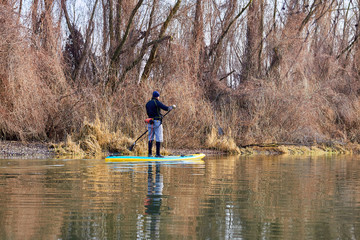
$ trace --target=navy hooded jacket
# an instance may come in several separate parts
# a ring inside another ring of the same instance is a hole
[[[149,118],[154,118],[152,119],[158,120],[162,119],[161,110],[162,109],[166,111],[169,111],[170,109],[171,108],[165,105],[155,98],[152,98],[148,103],[147,101],[146,108],[147,114]]]

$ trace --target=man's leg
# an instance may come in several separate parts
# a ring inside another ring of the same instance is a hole
[[[151,140],[149,141],[148,142],[148,157],[153,157],[152,154],[152,149],[153,141]]]
[[[155,128],[156,144],[156,156],[154,157],[164,157],[160,154],[161,142],[163,142],[163,127],[161,123],[161,121],[159,121],[155,123]]]
[[[162,142],[156,142],[156,156],[154,157],[163,157],[160,153],[161,143]]]
[[[148,140],[148,157],[153,157],[152,154],[152,147],[155,133],[154,130],[154,124],[148,124],[148,131],[149,135]]]

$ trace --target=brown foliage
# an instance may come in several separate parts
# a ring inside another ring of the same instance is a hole
[[[360,122],[358,118],[360,112],[358,95],[356,89],[359,89],[359,85],[355,79],[351,77],[351,71],[342,68],[329,56],[322,56],[314,57],[305,52],[301,51],[296,60],[291,56],[283,53],[283,59],[294,59],[293,72],[281,72],[282,79],[269,79],[265,80],[254,79],[241,85],[237,92],[227,97],[222,97],[220,106],[223,118],[238,134],[238,143],[243,145],[262,142],[287,142],[309,144],[316,142],[321,143],[332,141],[344,142],[351,141],[359,141],[359,133],[358,129]]]
[[[252,1],[227,1],[223,5],[213,1],[197,1],[190,4],[168,5],[164,11],[164,2],[154,0],[155,5],[146,5],[139,1],[119,1],[123,5],[116,5],[111,1],[103,1],[101,17],[96,5],[92,5],[94,21],[89,20],[86,33],[69,21],[76,16],[68,17],[69,26],[73,26],[89,47],[85,58],[73,56],[71,64],[74,69],[84,60],[81,74],[63,74],[67,70],[61,55],[61,30],[54,27],[53,4],[41,10],[41,4],[36,5],[31,13],[30,30],[20,23],[18,14],[10,7],[0,6],[0,137],[10,139],[64,140],[69,133],[79,145],[81,139],[89,140],[82,143],[83,148],[109,148],[107,144],[97,144],[94,137],[77,137],[87,126],[95,121],[106,123],[106,133],[116,133],[134,139],[144,131],[145,105],[154,90],[161,91],[161,100],[168,105],[176,104],[178,108],[164,119],[165,139],[168,146],[180,148],[204,146],[221,147],[222,142],[235,142],[239,145],[261,142],[292,142],[305,144],[337,140],[341,142],[360,140],[359,59],[358,25],[350,33],[351,27],[343,27],[344,35],[339,37],[336,23],[340,26],[340,18],[333,19],[329,10],[333,3],[312,5],[308,8],[293,1],[278,13],[279,8],[275,4],[273,17],[268,18],[269,4],[259,0],[249,7]],[[226,136],[219,136],[213,132],[216,127],[221,127]],[[67,53],[83,48],[79,46],[68,46]],[[99,29],[102,34],[100,38],[95,33]]]
[[[0,73],[1,78],[0,81],[1,86],[0,91],[0,132],[2,136],[8,139],[19,139],[23,140],[32,139],[46,139],[49,137],[57,137],[65,132],[69,127],[69,120],[63,118],[68,114],[72,114],[72,108],[73,102],[66,97],[69,91],[62,72],[62,69],[57,60],[53,58],[52,54],[44,50],[29,47],[30,41],[25,30],[17,24],[17,17],[10,8],[0,7],[0,22],[3,22],[0,32]]]

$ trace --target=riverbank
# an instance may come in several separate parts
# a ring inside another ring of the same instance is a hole
[[[310,155],[333,154],[360,154],[360,144],[319,144],[312,146],[305,146],[290,144],[255,144],[253,145],[245,146],[240,148],[240,155],[281,155],[285,154],[294,155]],[[40,142],[31,142],[9,141],[0,141],[0,158],[48,158],[61,157],[56,152],[53,144]],[[182,155],[198,153],[203,153],[209,156],[222,155],[229,154],[223,151],[215,149],[200,149],[167,149],[166,152],[172,155]]]
[[[50,144],[39,142],[31,142],[9,141],[1,141],[0,139],[0,158],[50,158],[55,157],[56,154],[55,154],[54,150]]]
[[[53,145],[49,143],[35,142],[6,141],[0,141],[0,159],[5,158],[3,159],[12,158],[50,158],[61,157],[61,155],[57,154]],[[166,151],[173,155],[182,155],[198,153],[203,153],[208,156],[215,155],[220,155],[227,154],[222,151],[211,149],[170,149]]]
[[[303,155],[311,155],[334,154],[360,154],[360,144],[346,143],[348,144],[338,143],[329,142],[327,143],[320,143],[307,146],[294,144],[281,144],[277,143],[263,144],[255,144],[241,147],[240,150],[242,155]]]

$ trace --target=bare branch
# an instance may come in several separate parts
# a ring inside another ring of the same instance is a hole
[[[144,70],[141,78],[142,80],[147,79],[150,73],[152,66],[153,63],[156,57],[157,50],[158,48],[158,44],[154,44],[153,48],[152,49],[148,60],[144,68]],[[161,39],[164,35],[167,28],[170,23],[170,22],[176,13],[179,8],[181,1],[182,0],[177,0],[176,4],[174,6],[171,10],[160,31],[158,38]]]
[[[346,48],[342,50],[340,54],[335,58],[338,59],[342,56],[342,55],[348,51],[352,50],[351,49],[358,40],[359,35],[356,35],[353,40]]]
[[[143,2],[143,0],[139,0],[137,4],[134,9],[133,9],[128,22],[125,32],[119,44],[115,50],[115,51],[111,59],[112,62],[116,62],[120,55],[120,53],[126,41],[130,31],[131,26],[133,22],[135,15],[142,4]]]
[[[224,76],[219,79],[219,81],[221,81],[225,79],[235,72],[235,70],[232,70],[232,71],[228,73]]]
[[[218,39],[216,43],[211,49],[209,53],[209,57],[212,56],[213,53],[221,43],[224,38],[228,32],[230,28],[234,23],[243,13],[250,5],[253,0],[250,0],[246,6],[242,8],[240,12],[235,17],[228,25],[224,30]]]
[[[118,87],[119,83],[121,83],[125,78],[127,73],[135,67],[143,58],[145,54],[145,51],[141,51],[141,52],[137,58],[126,67],[122,75],[118,81],[117,82],[115,86],[115,91]],[[161,42],[172,38],[169,36],[165,36],[165,37],[158,39],[148,43],[144,46],[144,50],[149,47],[155,44],[159,44]]]
[[[91,34],[93,31],[93,20],[95,13],[96,8],[97,6],[98,0],[96,0],[93,8],[92,12],[87,28],[85,36],[85,42],[83,51],[77,68],[74,73],[74,78],[75,82],[77,82],[80,76],[84,65],[86,61],[86,58],[88,55],[90,43]]]

